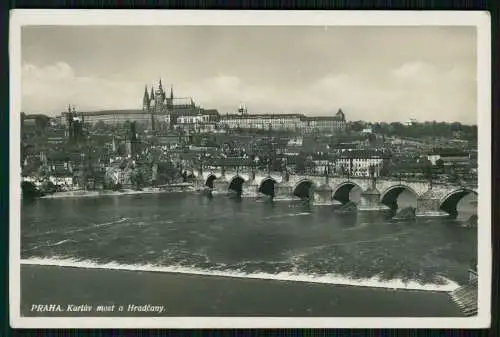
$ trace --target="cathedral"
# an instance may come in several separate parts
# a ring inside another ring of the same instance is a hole
[[[169,95],[166,93],[163,87],[161,79],[160,79],[158,87],[156,89],[152,85],[149,93],[146,85],[143,98],[143,112],[150,115],[152,129],[155,130],[155,123],[160,120],[165,121],[171,129],[177,124],[178,116],[194,116],[199,114],[201,110],[194,102],[192,98],[188,97],[174,97],[173,86],[171,86]]]
[[[83,137],[83,130],[84,118],[83,114],[77,114],[74,106],[68,105],[68,111],[64,114],[65,118],[65,135],[70,141],[74,141],[76,142],[80,141]]]
[[[211,122],[217,121],[219,117],[218,111],[214,109],[204,109],[195,104],[191,97],[175,97],[173,87],[171,85],[169,94],[164,90],[161,78],[157,87],[153,85],[149,89],[147,85],[144,91],[142,109],[138,109],[89,111],[79,113],[83,121],[83,115],[87,124],[93,125],[100,122],[107,124],[119,125],[128,122],[136,122],[145,125],[153,131],[163,131],[167,129],[171,130],[176,129],[179,123],[186,119],[197,118],[202,115],[208,115]],[[61,121],[66,121],[67,126],[73,122],[68,122],[69,113],[61,112]]]

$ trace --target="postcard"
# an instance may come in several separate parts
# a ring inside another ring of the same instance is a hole
[[[490,325],[491,269],[491,147],[490,143],[491,93],[490,18],[488,12],[232,11],[13,10],[11,14],[10,50],[11,96],[10,125],[10,318],[14,328],[353,328],[484,328]]]

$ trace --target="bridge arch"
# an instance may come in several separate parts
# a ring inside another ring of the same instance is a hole
[[[471,189],[467,188],[458,188],[447,194],[440,200],[440,209],[452,215],[457,215],[458,212],[457,209],[458,204],[463,197],[472,193],[477,196],[478,194],[477,192]]]
[[[214,182],[217,178],[215,174],[212,173],[208,175],[205,181],[205,186],[209,187],[210,188],[214,188]]]
[[[352,181],[347,181],[343,182],[334,188],[333,193],[333,199],[338,201],[344,204],[350,201],[350,192],[356,187],[362,190],[361,186],[356,183]]]
[[[309,199],[313,196],[313,192],[316,187],[316,185],[312,180],[305,178],[298,181],[293,188],[293,195],[298,197],[302,199]]]
[[[406,185],[400,184],[396,184],[398,185],[391,186],[381,193],[381,197],[380,199],[381,203],[393,209],[398,209],[398,197],[405,191],[411,192],[415,199],[415,206],[416,208],[416,203],[419,196],[417,192],[412,188]]]
[[[273,197],[275,196],[275,188],[277,183],[278,183],[274,178],[270,177],[265,177],[260,183],[258,191],[260,193]]]
[[[241,195],[243,190],[243,185],[245,181],[245,179],[239,175],[237,175],[232,178],[231,178],[229,182],[228,189],[235,192],[239,195]]]

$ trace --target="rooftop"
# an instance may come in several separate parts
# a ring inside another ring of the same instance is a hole
[[[278,114],[266,114],[263,113],[259,114],[247,114],[243,115],[237,114],[227,114],[222,117],[236,119],[254,119],[265,118],[269,119],[288,118],[297,118],[303,121],[343,121],[344,119],[343,115],[327,116],[308,116],[301,114],[294,113],[286,114],[288,113]]]
[[[388,154],[381,151],[368,149],[354,149],[352,150],[348,150],[342,151],[339,155],[340,158],[386,158],[390,156]]]
[[[84,116],[94,116],[105,115],[124,114],[145,114],[142,110],[136,109],[128,109],[126,110],[109,110],[93,111],[79,112]]]

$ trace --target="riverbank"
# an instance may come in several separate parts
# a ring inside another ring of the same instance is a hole
[[[192,184],[173,184],[165,187],[157,188],[150,187],[139,190],[128,189],[124,189],[116,191],[108,190],[80,190],[70,191],[56,192],[52,194],[48,194],[40,197],[41,198],[59,198],[82,197],[88,197],[111,196],[127,195],[146,194],[164,193],[185,192],[193,192],[196,190]]]
[[[135,271],[32,265],[21,265],[21,316],[90,316],[94,317],[133,316],[151,317],[188,316],[211,317],[222,316],[298,317],[461,317],[462,313],[454,303],[447,292],[442,292],[411,290],[400,290],[288,281],[253,279],[143,271]],[[36,312],[31,310],[34,304],[60,304],[64,309],[69,305],[90,305],[95,309],[97,305],[134,306],[165,307],[164,312],[94,312]]]

